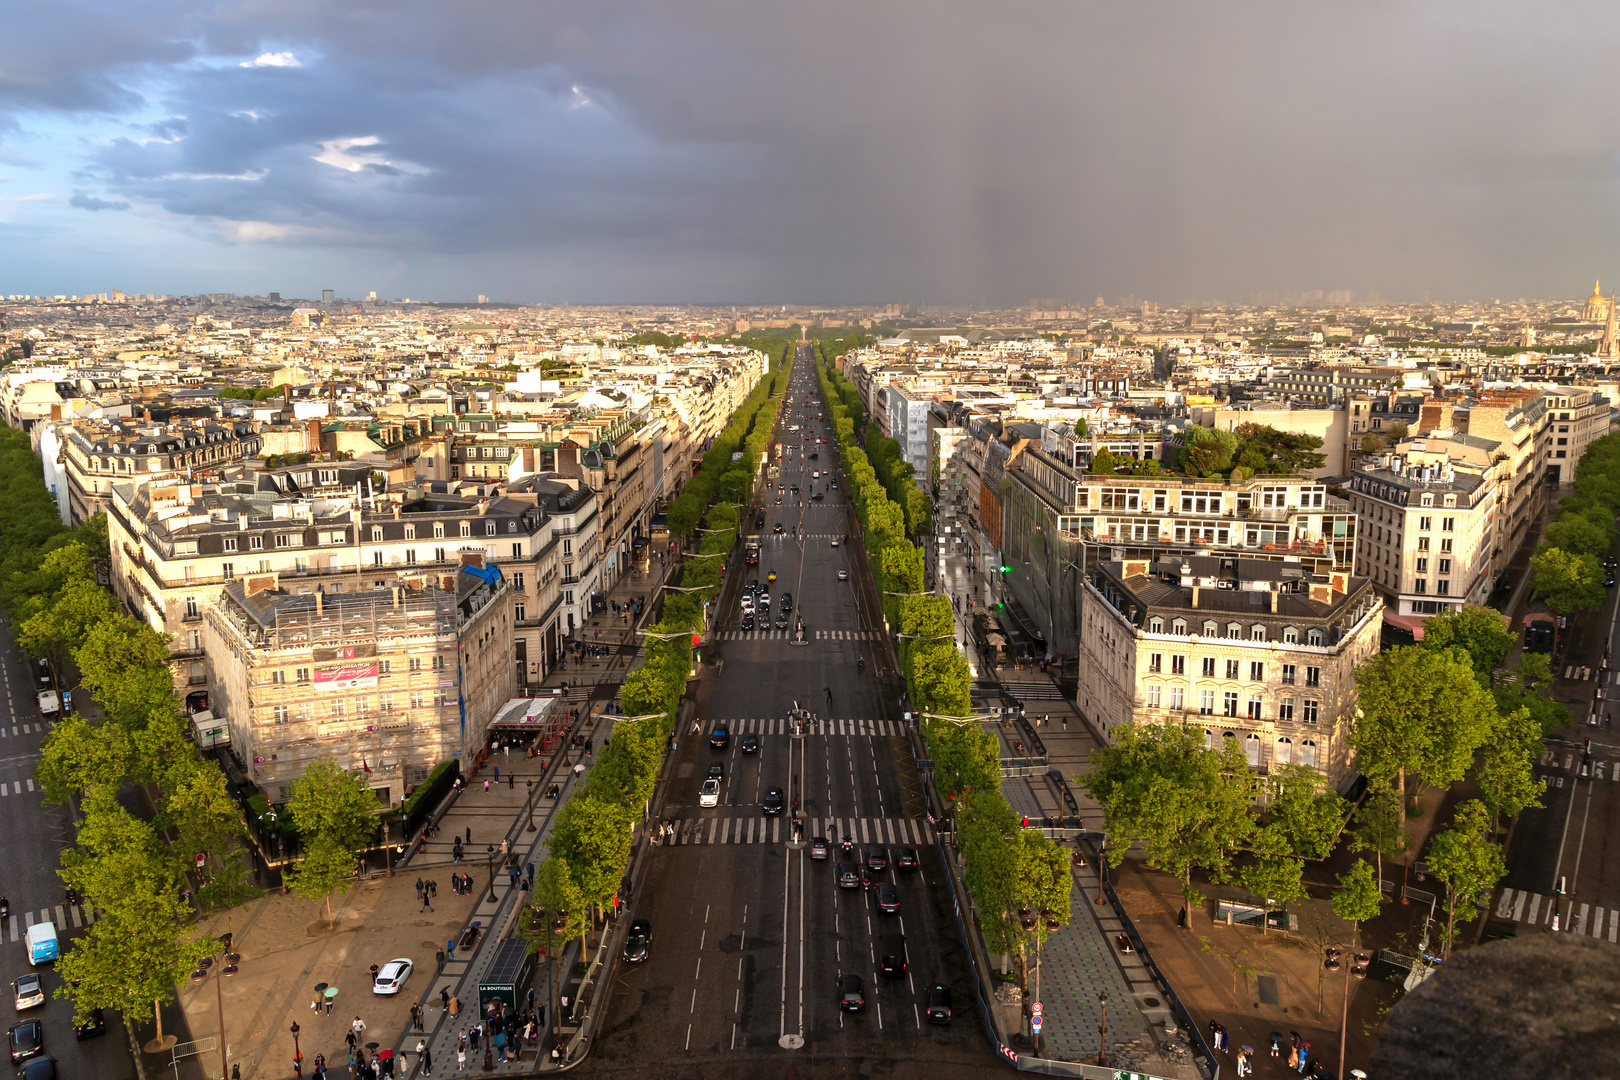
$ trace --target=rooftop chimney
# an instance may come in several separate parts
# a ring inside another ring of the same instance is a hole
[[[1191,589],[1191,606],[1196,609],[1199,605],[1200,585],[1194,584]]]

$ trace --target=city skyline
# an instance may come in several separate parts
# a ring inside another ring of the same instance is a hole
[[[1604,6],[1569,4],[1531,14],[1505,4],[1419,11],[1380,5],[1317,11],[1270,3],[1101,11],[1049,3],[996,12],[960,5],[736,9],[724,4],[428,7],[208,6],[184,0],[130,10],[87,0],[15,19],[0,61],[0,241],[19,254],[0,269],[0,293],[164,292],[407,297],[449,300],[481,294],[544,303],[920,303],[1001,309],[1038,297],[1243,298],[1317,289],[1404,300],[1578,295],[1574,283],[1605,275],[1620,232],[1603,60],[1620,37],[1620,17]]]

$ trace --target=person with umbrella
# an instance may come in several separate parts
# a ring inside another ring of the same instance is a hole
[[[1241,1078],[1252,1074],[1254,1070],[1250,1058],[1254,1051],[1253,1047],[1246,1044],[1240,1047],[1237,1059],[1237,1075]]]
[[[1268,1039],[1271,1057],[1276,1058],[1280,1057],[1280,1051],[1282,1040],[1282,1036],[1279,1032],[1273,1031],[1268,1034]]]

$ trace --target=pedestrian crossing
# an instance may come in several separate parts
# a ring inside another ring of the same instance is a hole
[[[1538,764],[1543,768],[1560,772],[1569,772],[1579,775],[1579,765],[1582,754],[1574,751],[1549,750],[1539,759]],[[1620,782],[1620,761],[1602,760],[1593,760],[1588,777],[1596,781],[1613,782]],[[1555,787],[1563,787],[1564,777],[1553,777]]]
[[[26,734],[43,733],[49,730],[49,725],[42,722],[9,725],[9,733],[5,725],[0,725],[0,738]]]
[[[95,922],[95,912],[75,904],[59,904],[53,909],[48,908],[11,915],[8,920],[10,942],[15,943],[23,939],[28,927],[41,923],[53,923],[59,933],[70,928],[80,929]]]
[[[823,719],[807,728],[810,733],[832,736],[880,736],[901,737],[905,735],[905,725],[898,721],[863,719]],[[726,728],[733,735],[751,734],[768,735],[781,735],[790,733],[790,721],[784,718],[743,718],[739,719],[716,719],[713,726]]]
[[[26,792],[32,792],[36,790],[34,782],[30,777],[23,780],[0,782],[0,797],[6,797],[12,795],[20,795]]]
[[[1560,931],[1603,939],[1613,943],[1620,943],[1620,907],[1580,903],[1523,890],[1503,888],[1492,915],[1495,919],[1551,928],[1556,918]]]
[[[792,640],[796,632],[791,629],[764,630],[751,631],[733,630],[722,631],[715,635],[717,640]],[[812,633],[813,640],[878,640],[882,636],[876,631],[839,630],[819,630]]]
[[[1021,701],[1042,700],[1064,700],[1062,693],[1050,679],[1044,678],[1023,679],[1003,677],[1000,681],[1001,688],[1008,694]]]
[[[868,818],[806,817],[805,822],[806,838],[818,836],[834,839],[846,837],[855,838],[861,846],[876,845],[920,846],[934,843],[935,831],[925,820],[906,818]],[[669,843],[676,845],[780,843],[788,829],[781,817],[748,816],[674,819]]]

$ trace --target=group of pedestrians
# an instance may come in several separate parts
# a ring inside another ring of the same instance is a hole
[[[483,1020],[463,1027],[457,1040],[457,1072],[465,1071],[469,1053],[476,1055],[482,1046],[493,1060],[504,1063],[518,1061],[524,1048],[537,1049],[544,1022],[544,1006],[535,1007],[533,993],[531,989],[526,1010],[519,1012],[505,1001],[491,1001]]]
[[[1304,1038],[1296,1031],[1290,1031],[1287,1043],[1287,1066],[1302,1076],[1309,1078],[1323,1075],[1319,1062],[1314,1053],[1314,1043]],[[1254,1060],[1258,1055],[1253,1046],[1245,1044],[1238,1047],[1236,1059],[1236,1075],[1241,1078],[1253,1075],[1255,1069]],[[1224,1054],[1231,1052],[1229,1031],[1222,1025],[1211,1019],[1209,1026],[1211,1049]],[[1276,1060],[1283,1057],[1284,1040],[1279,1032],[1272,1032],[1268,1037],[1269,1055]]]
[[[436,895],[437,887],[436,880],[431,879],[425,880],[418,878],[416,882],[416,892],[421,906],[420,911],[433,911],[432,898]]]

